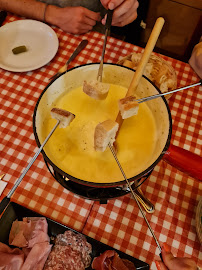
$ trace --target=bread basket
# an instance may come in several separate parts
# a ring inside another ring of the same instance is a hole
[[[144,73],[144,75],[154,83],[163,93],[177,88],[177,78],[176,73],[172,66],[163,59],[152,53],[146,66]],[[131,54],[121,59],[116,63],[136,70],[142,55],[142,53],[131,53]],[[170,98],[172,94],[166,96],[167,100],[168,99]]]

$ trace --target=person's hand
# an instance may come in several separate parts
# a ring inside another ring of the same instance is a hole
[[[137,9],[139,5],[138,1],[136,0],[101,0],[102,5],[107,9],[114,10],[113,14],[112,25],[122,27],[134,21],[137,17]],[[102,21],[102,25],[106,23],[106,15],[105,17]]]
[[[162,248],[162,254],[163,262],[159,261],[155,261],[157,269],[160,270],[197,270],[197,268],[196,264],[192,259],[184,257],[185,258],[175,257],[174,257],[170,250],[170,248],[165,242]]]
[[[69,33],[74,34],[82,34],[87,32],[91,30],[96,23],[96,22],[101,20],[100,14],[89,10],[83,7],[68,7],[60,8],[51,5],[47,7],[46,16],[46,20],[47,22],[57,26],[63,30]]]

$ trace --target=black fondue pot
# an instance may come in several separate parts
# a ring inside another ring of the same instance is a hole
[[[49,83],[40,96],[35,107],[33,118],[33,123],[34,135],[38,146],[40,147],[42,142],[41,141],[40,129],[46,114],[54,105],[55,100],[68,89],[72,90],[82,85],[84,80],[94,79],[96,78],[99,65],[97,64],[89,64],[77,67],[76,67],[68,71],[55,80]],[[159,134],[164,134],[163,136],[159,135],[158,142],[158,149],[156,149],[154,158],[150,165],[138,174],[128,179],[131,182],[133,182],[135,187],[137,187],[143,183],[148,177],[158,162],[163,158],[173,165],[178,162],[179,156],[175,159],[175,153],[179,154],[181,150],[189,153],[188,151],[179,149],[173,146],[169,147],[172,131],[172,122],[170,110],[165,98],[161,97],[147,103],[150,107],[151,111],[155,111],[154,116]],[[77,194],[83,197],[95,200],[104,200],[117,197],[127,194],[129,191],[125,186],[125,182],[123,178],[121,181],[110,183],[97,183],[88,181],[88,179],[79,179],[69,174],[60,168],[46,155],[45,151],[42,151],[43,156],[47,166],[55,179],[64,187]],[[135,71],[129,68],[113,64],[104,64],[103,75],[103,82],[120,85],[128,88]],[[142,80],[148,87],[138,87],[137,91],[137,95],[139,98],[160,93],[160,90],[147,78],[143,76]],[[188,170],[187,172],[197,178],[200,178],[198,170],[198,163],[191,166],[190,171],[187,165],[187,161],[181,162],[185,164],[176,164],[176,167],[184,171]],[[183,158],[187,155],[182,154]]]

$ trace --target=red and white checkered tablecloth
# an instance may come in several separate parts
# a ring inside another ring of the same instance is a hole
[[[13,201],[68,226],[150,264],[151,269],[156,269],[154,262],[158,257],[159,251],[143,218],[134,200],[128,195],[116,199],[110,200],[105,204],[84,199],[64,189],[49,173],[41,155],[37,159],[28,172],[12,197]],[[85,38],[88,39],[88,45],[70,65],[69,68],[86,63],[98,62],[101,55],[104,36],[94,31],[81,36],[67,34],[55,27],[52,27],[58,36],[59,42],[59,50],[52,61],[40,69],[25,73],[15,73],[0,69],[0,126],[0,149],[1,153],[0,168],[0,175],[5,174],[4,180],[8,182],[1,199],[7,194],[37,150],[32,127],[32,117],[35,105],[39,96],[49,81],[50,77],[58,71],[65,63],[81,40]],[[160,243],[167,242],[172,248],[173,253],[178,256],[186,256],[194,258],[199,266],[202,267],[202,249],[196,232],[195,221],[196,209],[199,198],[202,194],[202,186],[200,182],[175,169],[164,161],[160,161],[147,181],[142,185],[142,189],[146,196],[155,206],[155,213],[146,215]],[[173,121],[173,130],[171,143],[201,156],[202,150],[201,144],[202,138],[202,132],[201,95],[198,87],[177,93],[170,98],[169,104]],[[135,51],[140,53],[143,48],[110,37],[107,43],[105,61],[111,63],[115,63],[121,58]],[[174,59],[160,55],[173,66],[177,73],[178,87],[196,83],[199,79],[189,65]],[[22,18],[9,15],[4,23],[8,23]]]

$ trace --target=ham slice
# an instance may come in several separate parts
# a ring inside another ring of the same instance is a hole
[[[28,242],[25,236],[26,235],[28,234],[25,232],[31,229],[27,227],[31,225],[21,221],[17,221],[17,220],[12,223],[12,225],[11,230],[9,236],[9,244],[12,245],[20,247],[26,247],[28,244]]]
[[[9,244],[12,245],[19,247],[26,247],[30,248],[34,246],[34,244],[44,242],[49,242],[49,238],[47,233],[48,229],[48,225],[46,219],[42,217],[34,217],[32,218],[24,218],[23,221],[14,221],[12,225],[9,237]]]
[[[109,269],[106,264],[107,264],[106,260],[107,258],[111,259],[115,255],[115,251],[111,250],[107,250],[98,257],[94,258],[92,264],[92,268],[96,270],[105,270]]]
[[[9,236],[9,244],[17,246],[22,248],[22,250],[16,248],[12,249],[6,245],[0,242],[0,270],[42,270],[51,250],[52,245],[49,244],[50,239],[48,235],[48,225],[46,219],[42,217],[34,217],[32,218],[23,218],[23,221],[17,221],[17,220],[13,222]]]
[[[0,269],[5,270],[21,270],[21,268],[24,262],[24,254],[20,249],[16,248],[12,249],[8,246],[7,245],[0,242]]]
[[[43,242],[45,243],[38,243],[34,245],[28,254],[28,255],[21,269],[22,270],[42,270],[47,259],[51,250],[52,245],[51,245],[47,242]]]
[[[124,259],[122,260],[117,253],[113,250],[108,250],[106,251],[98,257],[94,258],[93,262],[92,263],[92,269],[97,270],[134,270],[136,269],[133,263],[129,261]]]

